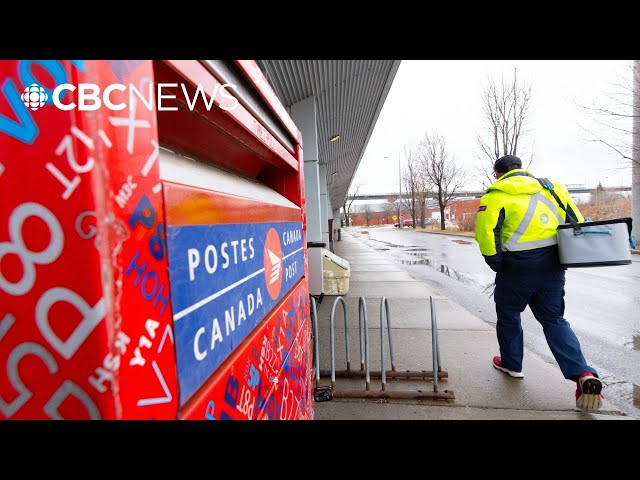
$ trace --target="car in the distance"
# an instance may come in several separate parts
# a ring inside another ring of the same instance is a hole
[[[404,227],[413,227],[413,220],[409,219],[410,220],[401,220],[403,228]],[[395,223],[394,226],[394,227],[399,228],[399,223]]]

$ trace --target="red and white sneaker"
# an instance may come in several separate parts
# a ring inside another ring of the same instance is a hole
[[[501,357],[499,356],[494,356],[493,359],[493,366],[497,369],[506,373],[515,378],[523,378],[524,374],[522,372],[518,372],[512,371],[502,366],[501,361]]]
[[[602,404],[603,395],[601,394],[602,388],[602,382],[590,372],[585,372],[580,375],[576,381],[577,386],[576,395],[576,407],[583,410],[598,410]]]

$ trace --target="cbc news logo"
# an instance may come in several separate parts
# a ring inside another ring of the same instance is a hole
[[[25,106],[35,111],[42,107],[49,97],[44,88],[35,83],[34,83],[24,89],[24,93],[20,95]]]
[[[158,83],[148,82],[146,90],[142,88],[138,89],[135,85],[111,84],[104,87],[91,83],[82,83],[75,85],[64,83],[58,86],[51,92],[36,83],[27,86],[21,95],[21,99],[26,107],[34,111],[39,109],[47,103],[52,103],[58,110],[69,111],[77,108],[80,111],[95,111],[103,106],[112,111],[117,111],[125,109],[135,110],[136,104],[143,105],[149,110],[153,110],[155,105],[158,111],[178,111],[177,103],[183,103],[193,112],[200,96],[207,111],[216,106],[223,110],[228,111],[234,110],[238,105],[238,98],[227,90],[237,90],[235,85],[226,83],[221,85],[217,84],[211,90],[205,91],[203,84],[198,84],[196,89],[188,88],[184,84],[172,83]],[[75,92],[73,98],[66,97],[67,103],[62,102],[66,92]],[[112,95],[115,91],[121,92],[117,96],[119,103],[113,103]],[[180,97],[178,87],[182,90],[184,101]]]

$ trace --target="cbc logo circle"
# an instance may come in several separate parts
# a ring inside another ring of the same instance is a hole
[[[32,110],[37,110],[44,105],[48,98],[48,94],[46,93],[44,88],[35,83],[34,83],[24,89],[24,93],[20,96],[24,104],[24,105]]]

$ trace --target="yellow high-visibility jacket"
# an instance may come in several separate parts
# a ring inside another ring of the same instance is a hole
[[[508,172],[493,183],[481,199],[476,221],[475,236],[481,251],[491,266],[490,261],[486,258],[506,252],[519,252],[551,246],[557,244],[556,228],[567,221],[567,214],[556,202],[549,190],[545,189],[532,173],[524,169],[516,169]],[[573,201],[565,185],[552,182],[556,194],[564,206],[578,222],[583,222],[584,218]]]

